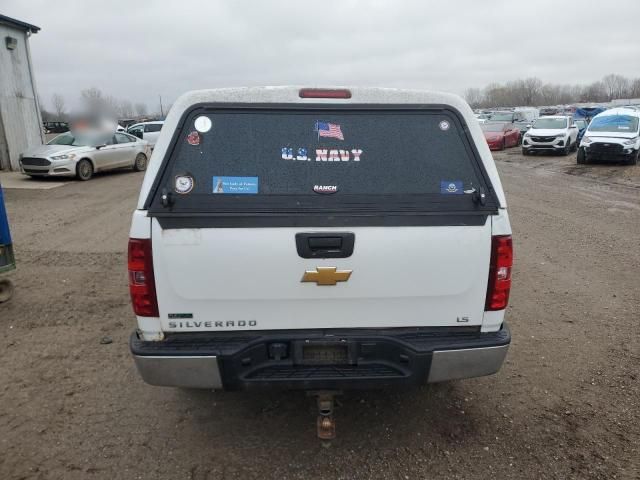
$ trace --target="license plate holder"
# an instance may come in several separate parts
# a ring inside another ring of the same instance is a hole
[[[355,364],[355,344],[344,341],[301,341],[294,344],[294,362],[301,365],[348,365]]]

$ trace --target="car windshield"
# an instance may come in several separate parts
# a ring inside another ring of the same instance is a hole
[[[576,120],[575,123],[577,126],[577,127],[581,129],[586,127],[586,121],[582,120]]]
[[[88,146],[92,144],[92,139],[87,136],[77,135],[67,132],[56,137],[48,142],[48,145],[56,145],[79,146]]]
[[[567,118],[538,118],[532,128],[539,129],[562,129],[567,127]]]
[[[607,115],[600,117],[595,117],[592,121],[589,127],[589,132],[617,132],[630,133],[637,132],[638,128],[638,118],[626,115]]]
[[[484,132],[502,132],[504,128],[504,124],[489,123],[487,124],[480,125]]]
[[[507,113],[498,113],[494,114],[490,117],[492,121],[504,121],[511,122],[513,118],[513,114],[509,112],[505,112]]]

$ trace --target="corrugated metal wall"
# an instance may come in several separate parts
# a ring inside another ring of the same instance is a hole
[[[0,25],[0,169],[19,170],[19,154],[31,146],[42,144],[42,123],[34,94],[35,90],[28,60],[27,44],[28,38],[25,32],[6,25]],[[16,38],[18,43],[14,50],[6,49],[5,38],[8,36]]]

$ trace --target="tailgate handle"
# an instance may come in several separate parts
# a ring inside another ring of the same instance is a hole
[[[355,240],[355,235],[350,232],[315,232],[311,233],[296,233],[296,244],[298,255],[303,258],[345,258],[351,256],[353,252]]]
[[[312,250],[333,249],[333,250],[342,248],[342,237],[308,237],[308,245]]]

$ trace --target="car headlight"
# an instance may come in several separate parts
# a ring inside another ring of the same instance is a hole
[[[634,145],[638,139],[638,137],[634,137],[636,138],[629,139],[626,141],[622,143],[625,145]]]
[[[58,160],[71,159],[75,158],[75,154],[62,154],[64,155],[53,156],[49,157],[53,160]]]
[[[588,144],[592,142],[593,141],[590,137],[586,137],[586,136],[582,138],[582,142],[586,144]]]

